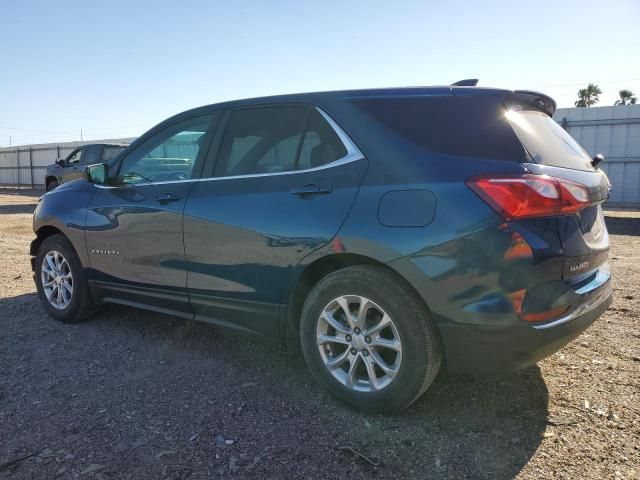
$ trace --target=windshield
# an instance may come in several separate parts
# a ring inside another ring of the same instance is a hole
[[[551,118],[543,112],[528,110],[521,111],[507,110],[505,115],[519,139],[532,157],[535,163],[579,170],[594,171],[590,157],[587,153],[566,131]]]

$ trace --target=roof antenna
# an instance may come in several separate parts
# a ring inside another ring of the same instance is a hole
[[[477,86],[477,84],[479,80],[477,79],[465,79],[456,82],[451,85],[454,86]]]

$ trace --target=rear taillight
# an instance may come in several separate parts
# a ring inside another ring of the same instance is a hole
[[[468,186],[504,218],[509,221],[514,219],[572,214],[590,205],[589,193],[587,187],[576,182],[544,175],[525,174],[517,176],[484,176],[471,178],[467,182]]]

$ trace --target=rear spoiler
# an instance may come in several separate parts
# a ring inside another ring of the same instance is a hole
[[[556,109],[556,102],[550,97],[539,92],[523,90],[517,90],[507,97],[507,106],[512,105],[516,105],[532,107],[545,113],[549,116],[552,117]]]
[[[512,105],[517,105],[521,106],[525,105],[542,111],[551,117],[553,116],[557,106],[556,102],[550,97],[539,92],[526,90],[514,90],[509,96],[506,102],[507,106]],[[464,79],[451,84],[451,86],[464,87],[475,87],[478,83],[478,79]]]

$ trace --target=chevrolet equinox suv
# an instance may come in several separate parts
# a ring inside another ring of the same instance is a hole
[[[144,134],[116,159],[86,167],[84,177],[43,195],[34,213],[33,269],[39,295],[47,313],[60,322],[75,322],[88,317],[99,303],[116,303],[258,333],[301,348],[311,373],[322,386],[346,403],[368,411],[395,411],[410,405],[429,387],[443,363],[451,371],[494,371],[524,367],[546,357],[577,336],[607,309],[612,298],[608,256],[609,242],[601,205],[609,196],[610,183],[595,161],[551,118],[556,102],[541,93],[453,85],[449,86],[298,94],[228,102],[194,109],[168,119]]]

